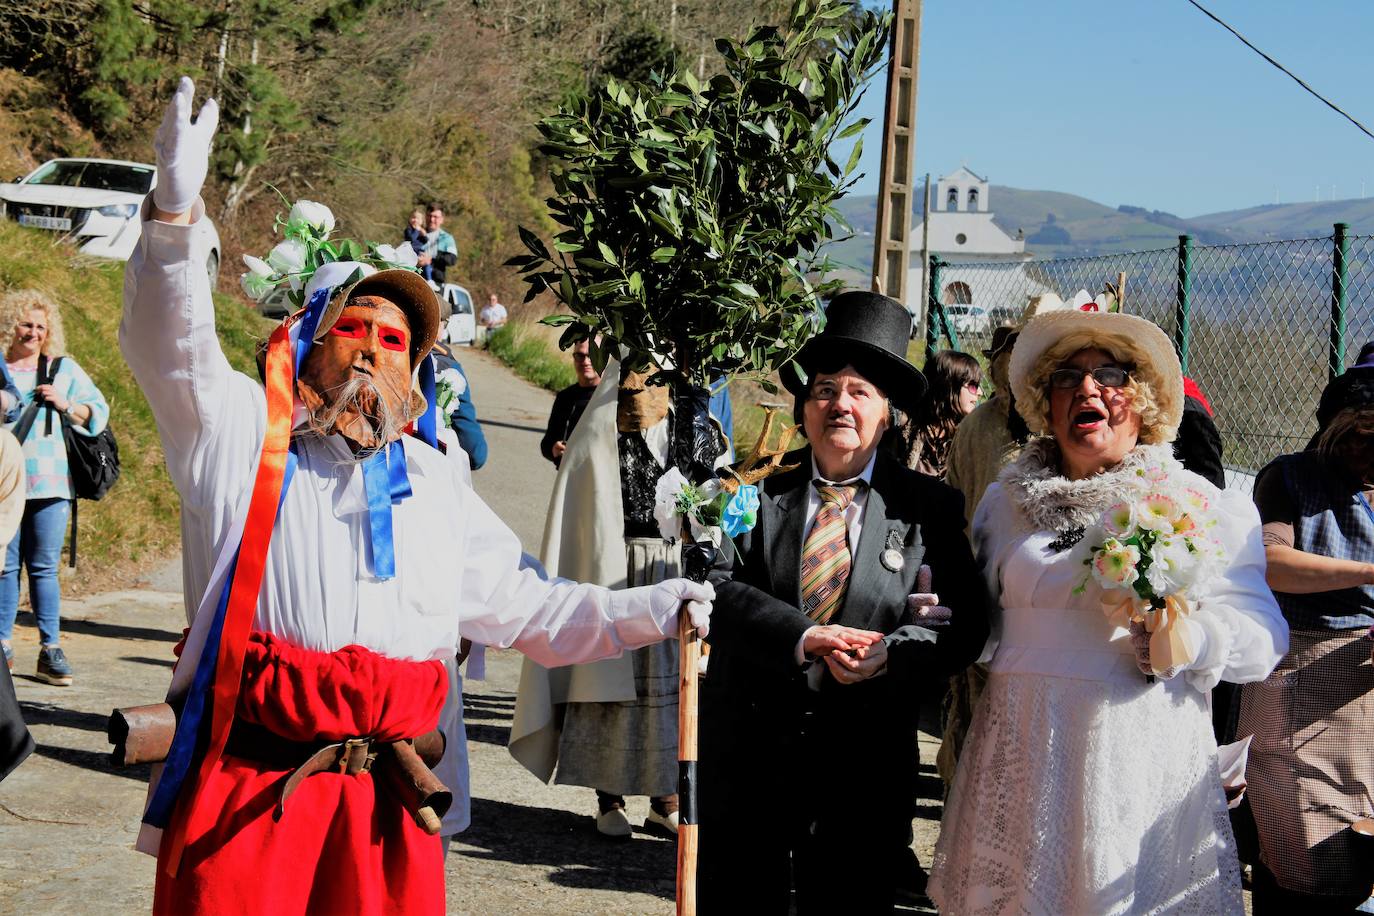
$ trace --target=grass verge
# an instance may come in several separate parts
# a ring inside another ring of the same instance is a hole
[[[487,349],[521,377],[541,387],[556,392],[575,383],[575,378],[570,359],[545,338],[541,326],[519,321],[512,321],[488,335]]]
[[[111,425],[119,442],[122,476],[104,500],[80,504],[79,571],[61,564],[64,585],[78,592],[103,591],[128,585],[150,566],[175,554],[180,545],[179,498],[171,485],[151,410],[118,349],[117,332],[122,310],[123,263],[79,256],[67,245],[56,243],[54,235],[0,222],[0,292],[23,287],[45,290],[61,308],[68,351],[89,373],[111,406]],[[254,375],[253,357],[255,345],[274,326],[232,298],[216,295],[216,323],[227,358],[236,368]],[[7,346],[12,329],[0,327],[0,338]]]

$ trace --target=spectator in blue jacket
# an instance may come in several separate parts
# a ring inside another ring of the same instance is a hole
[[[449,422],[458,437],[460,444],[469,457],[471,467],[474,471],[482,467],[487,458],[488,448],[471,396],[471,387],[461,366],[447,345],[441,343],[434,346],[433,353],[438,371],[454,367],[464,379],[459,394],[459,407],[449,415]]]

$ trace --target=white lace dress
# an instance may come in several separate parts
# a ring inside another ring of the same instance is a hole
[[[1264,559],[1257,512],[1242,495],[1219,493],[1193,474],[1187,484],[1214,495],[1231,566],[1193,610],[1208,636],[1196,667],[1171,680],[1148,683],[1135,666],[1128,632],[1107,622],[1096,583],[1073,595],[1085,573],[1081,552],[1055,542],[1065,530],[1091,520],[1120,493],[1135,465],[1172,460],[1161,447],[1141,447],[1116,471],[1074,483],[1042,469],[1054,457],[1044,445],[1012,464],[981,502],[973,528],[979,557],[1002,611],[990,645],[990,676],[962,752],[934,858],[928,892],[944,914],[1095,914],[1155,913],[1242,914],[1240,879],[1205,693],[1221,676],[1234,681],[1260,680],[1277,663],[1287,645],[1287,630],[1263,579]]]

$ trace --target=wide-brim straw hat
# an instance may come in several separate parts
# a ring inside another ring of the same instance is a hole
[[[319,342],[336,323],[342,311],[349,301],[364,296],[378,296],[394,303],[405,313],[410,324],[411,343],[410,352],[412,367],[416,366],[421,357],[428,354],[439,336],[440,306],[436,295],[430,285],[419,273],[403,268],[396,268],[377,271],[337,290],[317,325],[314,341]]]
[[[1062,342],[1071,339],[1073,348],[1066,356],[1083,349],[1095,347],[1109,352],[1132,366],[1132,376],[1150,385],[1158,412],[1155,424],[1162,435],[1148,437],[1157,441],[1173,441],[1182,417],[1184,401],[1181,365],[1170,338],[1151,321],[1135,315],[1113,312],[1082,311],[1069,309],[1043,312],[1030,320],[1021,330],[1012,351],[1009,372],[1013,395],[1028,427],[1037,434],[1047,435],[1051,433],[1045,412],[1025,409],[1029,406],[1048,403],[1048,393],[1036,390],[1036,375],[1046,354]],[[1142,428],[1142,441],[1148,432]]]

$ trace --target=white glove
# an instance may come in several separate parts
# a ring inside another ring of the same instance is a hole
[[[699,583],[676,577],[651,586],[649,601],[655,620],[675,621],[680,607],[684,605],[692,624],[699,636],[704,638],[709,633],[709,619],[715,594],[713,587],[708,583]],[[668,634],[676,635],[675,626]]]
[[[190,119],[195,86],[189,77],[182,78],[154,138],[157,170],[157,184],[153,191],[153,201],[157,208],[168,213],[181,214],[192,209],[207,175],[211,142],[218,122],[218,106],[214,99],[206,100],[194,124]]]

